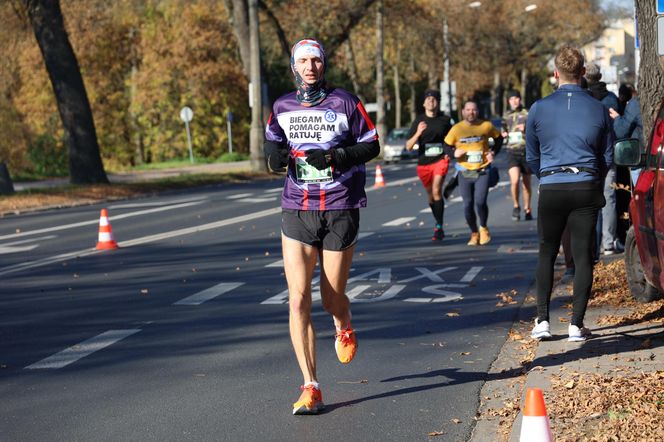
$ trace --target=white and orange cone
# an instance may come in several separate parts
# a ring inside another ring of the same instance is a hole
[[[549,421],[546,410],[542,390],[537,388],[528,388],[526,395],[525,405],[523,413],[520,436],[520,442],[552,442],[553,438],[551,433]]]
[[[385,184],[383,175],[381,167],[378,163],[376,166],[375,179],[375,183],[373,187],[375,188],[380,187],[385,187]]]
[[[112,229],[108,217],[108,213],[106,208],[101,209],[99,225],[98,241],[96,247],[97,250],[103,250],[116,249],[119,247],[113,237]]]

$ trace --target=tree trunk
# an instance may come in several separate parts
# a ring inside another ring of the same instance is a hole
[[[411,79],[408,83],[409,90],[410,94],[409,101],[409,106],[410,122],[414,121],[416,117],[417,107],[416,98],[416,92],[414,83],[413,78],[414,80],[415,65],[414,56],[412,52],[410,54],[409,67]]]
[[[250,162],[252,170],[257,171],[267,171],[264,159],[263,148],[264,131],[262,111],[262,84],[260,50],[259,28],[258,15],[258,0],[249,0],[249,19],[251,59],[251,70],[252,112],[252,118],[250,134]]]
[[[138,66],[138,56],[136,52],[136,43],[135,39],[136,33],[136,28],[132,27],[129,32],[129,41],[132,46],[131,55],[130,85],[129,90],[130,95],[129,114],[131,132],[129,141],[133,143],[133,165],[143,165],[145,161],[144,148],[138,120],[138,115],[136,111],[136,106],[135,102],[136,98]]]
[[[0,161],[0,195],[8,195],[14,193],[13,183],[5,163]]]
[[[377,40],[376,45],[376,100],[377,106],[376,123],[376,127],[379,137],[386,137],[385,114],[385,107],[384,90],[385,86],[384,73],[384,26],[383,22],[384,12],[384,4],[383,0],[377,1],[376,26],[376,36]],[[381,146],[381,155],[382,153],[382,144]]]
[[[55,95],[64,130],[68,153],[70,176],[70,182],[76,184],[109,183],[103,167],[93,119],[87,95],[76,57],[65,29],[59,2],[58,0],[24,0],[30,21],[44,60]]]
[[[400,85],[399,62],[398,56],[395,64],[393,69],[394,73],[394,80],[395,102],[395,127],[401,127],[401,110],[402,102],[401,104]]]
[[[247,79],[250,79],[251,73],[251,61],[250,36],[247,0],[223,0],[228,12],[229,18],[236,40],[238,46],[244,74]]]
[[[352,83],[354,92],[363,103],[366,101],[361,91],[361,87],[359,83],[356,64],[351,42],[350,39],[345,42],[345,53],[347,61],[348,67],[348,74]]]
[[[641,58],[639,70],[637,90],[639,95],[643,126],[644,139],[648,142],[655,120],[656,114],[664,98],[664,71],[662,65],[662,58],[657,56],[657,24],[656,3],[651,0],[635,0],[636,19],[638,23],[638,33],[640,41],[640,54]]]

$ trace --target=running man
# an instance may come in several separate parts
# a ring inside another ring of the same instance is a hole
[[[488,209],[487,200],[489,185],[489,173],[488,169],[502,146],[503,139],[499,130],[487,121],[479,120],[477,103],[469,101],[464,104],[462,111],[463,120],[453,126],[445,138],[446,149],[449,155],[453,155],[456,160],[456,167],[459,172],[458,177],[460,192],[462,196],[466,221],[471,231],[469,246],[485,245],[489,243],[491,238],[487,223],[488,217]],[[493,149],[489,145],[489,138],[493,138],[494,142]],[[477,217],[479,217],[479,230],[478,232]]]
[[[519,201],[519,181],[521,181],[523,192],[524,220],[532,220],[531,203],[531,172],[526,162],[525,145],[525,129],[528,115],[528,111],[522,106],[520,92],[515,90],[507,92],[508,102],[510,109],[504,114],[503,121],[503,131],[502,136],[507,138],[505,149],[506,148],[508,164],[508,172],[510,179],[510,186],[513,203],[512,219],[515,221],[520,221],[520,213],[521,209]]]
[[[302,393],[293,406],[293,414],[318,414],[324,407],[321,391],[316,372],[316,350],[315,333],[311,316],[312,302],[312,281],[317,261],[320,265],[320,293],[324,310],[332,315],[336,330],[335,347],[338,358],[344,365],[352,361],[357,348],[357,340],[351,324],[350,303],[345,291],[359,229],[359,208],[366,206],[365,182],[366,176],[364,163],[377,156],[380,150],[376,129],[358,98],[343,89],[331,87],[325,81],[326,58],[323,46],[315,40],[305,39],[293,45],[290,63],[298,89],[275,100],[266,129],[264,151],[269,168],[274,171],[287,169],[282,199],[282,250],[289,295],[289,325],[291,340],[303,378]]]
[[[424,94],[424,101],[423,105],[425,112],[417,117],[412,123],[406,144],[406,149],[411,150],[418,144],[418,157],[417,174],[428,195],[428,202],[435,220],[435,224],[432,241],[441,241],[444,237],[443,223],[444,207],[442,191],[443,182],[449,166],[449,158],[444,151],[444,138],[451,128],[450,118],[439,112],[440,92],[436,90],[427,90]]]

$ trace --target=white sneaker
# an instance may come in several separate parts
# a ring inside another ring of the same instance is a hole
[[[570,324],[568,327],[568,335],[569,333],[568,341],[573,342],[581,342],[585,340],[592,335],[591,331],[588,328],[584,327],[579,328],[579,327]]]
[[[531,338],[536,339],[547,339],[552,337],[550,330],[550,325],[548,321],[540,321],[536,317],[535,322],[535,326],[531,332]]]

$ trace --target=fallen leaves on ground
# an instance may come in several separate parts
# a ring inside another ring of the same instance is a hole
[[[551,421],[552,430],[558,442],[573,441],[593,441],[597,442],[662,440],[664,432],[664,371],[649,373],[641,373],[613,375],[604,375],[593,373],[576,373],[560,376],[552,376],[551,387],[545,398],[548,414]]]
[[[626,307],[633,306],[637,304],[631,295],[627,283],[625,269],[624,260],[620,259],[606,264],[600,261],[595,267],[593,273],[593,285],[589,307],[607,305],[618,307]]]

